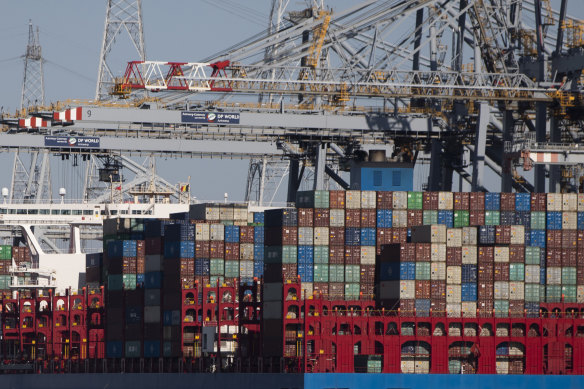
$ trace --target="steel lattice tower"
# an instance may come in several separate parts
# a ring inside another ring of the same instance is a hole
[[[112,71],[108,62],[108,56],[115,42],[118,35],[124,31],[128,33],[129,37],[141,60],[145,60],[145,52],[141,5],[141,0],[108,0],[107,7],[103,42],[100,55],[96,92],[95,99],[100,100],[108,98],[110,90],[115,80]]]
[[[39,40],[39,31],[38,26],[35,33],[31,20],[29,23],[29,34],[27,48],[24,57],[24,74],[20,108],[23,109],[33,106],[44,105],[44,87],[43,64],[42,52]]]

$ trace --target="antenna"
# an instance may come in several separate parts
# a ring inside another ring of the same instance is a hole
[[[29,22],[29,37],[26,52],[24,56],[24,74],[20,110],[24,109],[30,106],[35,106],[44,105],[44,83],[42,50],[39,41],[39,30],[37,25],[35,34],[31,19]]]
[[[108,0],[107,5],[103,42],[100,57],[96,90],[95,99],[100,100],[108,99],[111,90],[115,82],[114,76],[108,61],[108,55],[112,48],[118,35],[123,31],[127,32],[133,45],[142,61],[145,60],[145,52],[141,6],[141,0],[129,1],[131,0]]]

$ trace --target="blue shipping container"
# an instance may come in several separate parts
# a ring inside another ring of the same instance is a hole
[[[264,259],[264,245],[262,244],[256,244],[258,243],[254,244],[254,261],[263,261]]]
[[[136,275],[136,279],[137,285],[143,285],[145,281],[145,274],[141,273],[139,273]]]
[[[194,258],[195,256],[195,242],[193,241],[181,241],[180,244],[180,258]]]
[[[298,264],[313,264],[314,262],[314,248],[313,246],[301,245],[303,246],[298,246]],[[305,281],[308,282],[310,281]]]
[[[461,300],[464,301],[477,301],[477,284],[475,283],[462,283],[461,288]]]
[[[362,247],[363,246],[375,246],[376,244],[376,229],[374,228],[362,228],[361,231],[361,236],[360,238]]]
[[[516,193],[515,196],[515,210],[518,211],[530,211],[531,209],[531,194],[527,193]]]
[[[495,244],[496,228],[495,226],[489,226],[480,226],[479,231],[479,244],[481,244],[490,245]]]
[[[361,245],[360,240],[360,228],[346,228],[345,231],[345,244],[348,246],[359,246]]]
[[[454,220],[454,216],[453,211],[447,210],[439,210],[438,213],[438,224],[442,224],[447,226],[449,228],[453,228]]]
[[[525,228],[529,228],[531,224],[531,212],[527,211],[516,211],[515,214],[515,225],[521,225],[525,227]]]
[[[147,358],[159,358],[160,356],[160,341],[158,340],[144,340],[144,357]]]
[[[114,241],[109,241],[107,244],[107,254],[109,259],[116,258],[121,258],[123,255],[123,241],[119,240],[112,240]]]
[[[461,269],[462,283],[476,283],[477,281],[477,265],[469,264],[463,264]]]
[[[401,263],[400,264],[400,280],[415,280],[415,267],[416,263],[412,262],[403,262]]]
[[[500,209],[500,193],[491,192],[487,192],[486,194],[485,192],[485,210],[488,211],[499,211]]]
[[[108,341],[106,344],[106,354],[108,358],[121,358],[123,353],[123,343],[120,341]]]
[[[550,230],[561,230],[562,228],[562,212],[551,211],[546,213],[546,219],[547,229]]]
[[[181,221],[177,220],[175,224],[167,225],[165,227],[165,242],[170,241],[181,241],[194,240],[195,236],[195,225],[190,224],[178,223]]]
[[[546,247],[546,231],[544,230],[532,230],[530,234],[530,245],[532,246],[544,248]]]
[[[379,265],[380,270],[379,273],[379,277],[380,281],[390,281],[399,280],[401,276],[401,267],[400,262],[395,261],[393,262],[381,262]]]
[[[240,231],[239,226],[230,225],[226,225],[228,226],[225,226],[225,242],[230,243],[239,243],[240,235]]]
[[[298,267],[298,274],[301,280],[301,282],[313,282],[314,277],[313,276],[313,268],[314,268],[312,264],[299,264]]]
[[[134,240],[124,240],[123,243],[123,256],[128,257],[136,257],[137,255],[137,242]]]
[[[164,244],[164,257],[167,258],[180,258],[180,241],[165,241]]]
[[[210,274],[210,259],[208,258],[196,258],[195,263],[195,275],[200,276],[209,276]]]
[[[392,210],[382,209],[378,209],[377,212],[377,227],[380,228],[391,228],[392,226]]]
[[[254,277],[262,277],[264,273],[264,262],[262,261],[255,261],[254,259]]]
[[[254,243],[259,243],[263,244],[264,242],[264,238],[265,234],[264,231],[265,231],[263,226],[257,226],[255,227],[254,228]]]
[[[578,212],[577,215],[577,229],[580,230],[584,230],[584,212]]]
[[[262,212],[254,212],[253,217],[253,222],[257,224],[260,223],[264,224],[264,213]]]
[[[500,225],[514,225],[516,220],[516,216],[514,211],[501,211],[500,214]]]
[[[149,272],[145,274],[145,279],[144,284],[145,288],[150,289],[161,289],[162,287],[162,272]]]
[[[140,324],[142,321],[142,307],[140,306],[126,306],[125,310],[126,316],[126,323],[129,324]]]
[[[431,307],[431,303],[430,299],[416,299],[415,302],[416,315],[419,316],[429,316],[430,309]]]

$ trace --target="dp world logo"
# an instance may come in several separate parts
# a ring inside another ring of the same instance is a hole
[[[68,138],[68,144],[71,146],[75,146],[77,143],[77,139],[73,137],[69,137],[71,138]]]
[[[210,122],[214,122],[216,119],[216,114],[214,113],[208,113],[207,116],[207,121]]]

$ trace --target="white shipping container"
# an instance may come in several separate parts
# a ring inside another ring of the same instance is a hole
[[[445,280],[446,278],[446,263],[444,262],[434,262],[432,263],[431,264],[431,280]]]
[[[314,230],[314,245],[319,246],[327,246],[329,243],[329,228],[327,227],[315,227]]]
[[[508,374],[509,368],[509,364],[508,360],[505,359],[505,360],[498,359],[496,362],[496,373],[499,374]]]
[[[446,244],[444,243],[432,243],[431,246],[431,261],[434,262],[445,262],[446,260]]]
[[[494,251],[494,262],[505,262],[505,263],[509,262],[509,248],[507,247],[499,246],[495,246]]]
[[[448,229],[447,229],[446,225],[440,224],[438,225],[431,225],[431,243],[447,243],[447,233]]]
[[[546,271],[547,282],[545,282],[549,285],[561,285],[562,272],[562,268],[560,267],[548,267]]]
[[[447,247],[461,247],[462,245],[462,230],[459,228],[451,228],[447,230],[447,237],[446,241]]]
[[[461,314],[461,304],[459,303],[447,303],[446,305],[447,317],[460,318]]]
[[[197,223],[195,227],[195,235],[196,240],[201,241],[206,241],[210,240],[210,226],[209,224]]]
[[[314,232],[313,227],[298,227],[298,245],[313,245],[314,240],[313,239],[313,234]]]
[[[562,214],[562,229],[567,230],[576,230],[577,228],[577,212],[564,211]]]
[[[220,220],[234,220],[234,210],[233,205],[222,205],[219,207],[220,213]]]
[[[577,208],[578,212],[584,212],[584,193],[581,193],[577,195]]]
[[[562,211],[574,212],[578,211],[578,195],[575,193],[565,193],[563,194],[562,195]]]
[[[247,223],[250,224],[254,223],[254,212],[249,211],[248,214]]]
[[[408,221],[407,215],[407,211],[405,210],[398,210],[394,209],[392,213],[392,220],[393,226],[394,228],[399,227],[407,227],[407,219]]]
[[[243,278],[253,278],[254,270],[254,265],[253,261],[240,261],[240,277]]]
[[[526,283],[530,283],[539,284],[540,280],[540,266],[538,265],[525,265],[525,281]]]
[[[452,210],[453,208],[453,192],[439,192],[438,197],[438,209],[441,210]]]
[[[477,264],[477,247],[473,245],[467,245],[469,246],[464,245],[466,246],[462,246],[462,264]]]
[[[476,317],[477,310],[477,306],[476,302],[462,302],[461,304],[462,316],[465,317],[469,318]],[[465,329],[465,335],[469,336],[473,336],[466,333],[467,329]]]
[[[415,372],[415,359],[412,357],[411,359],[406,357],[402,357],[401,364],[401,372],[407,374],[414,374]]]
[[[547,196],[547,211],[562,211],[563,202],[562,198],[562,194],[554,193],[548,193]]]
[[[520,356],[521,356],[524,354],[523,350],[520,346],[519,343],[514,342],[510,342],[509,345],[509,355]]]
[[[364,265],[375,265],[376,255],[376,247],[374,246],[361,246],[361,254],[360,263]]]
[[[361,208],[364,209],[375,209],[376,207],[376,191],[361,191]]]
[[[308,298],[312,297],[314,292],[313,287],[313,283],[311,282],[302,282],[301,285],[301,291],[302,298]]]
[[[401,281],[400,282],[400,298],[403,299],[415,299],[415,281],[411,280],[403,280]]]
[[[160,323],[161,319],[161,311],[160,306],[145,306],[144,309],[144,323]]]
[[[460,304],[461,302],[461,285],[453,285],[447,284],[446,289],[446,302],[449,303],[456,303]]]
[[[219,220],[220,218],[220,208],[217,206],[207,206],[205,210],[205,220]]]
[[[399,209],[403,210],[407,209],[407,192],[400,191],[397,191],[393,192],[393,205],[394,213],[396,209]]]
[[[240,259],[243,260],[253,260],[254,258],[254,244],[252,243],[240,243]]]
[[[246,221],[247,223],[248,217],[248,211],[247,207],[235,206],[234,209],[234,220],[239,221]]]
[[[210,226],[210,240],[213,241],[223,241],[225,240],[224,235],[224,225],[222,224],[213,224],[211,225]]]
[[[509,299],[512,300],[524,300],[524,282],[516,281],[514,282],[509,282]]]
[[[344,209],[330,209],[330,226],[333,227],[344,227],[345,223],[345,213]]]
[[[461,278],[461,266],[447,266],[447,276],[446,280],[447,284],[455,284],[460,285],[462,281]]]
[[[475,227],[463,227],[462,230],[462,235],[463,245],[477,245],[478,240],[477,239],[477,228]]]
[[[512,225],[510,228],[510,242],[511,244],[522,245],[525,243],[525,230],[524,226],[518,225]]]
[[[577,303],[580,304],[584,303],[584,285],[581,285],[577,286]]]
[[[417,357],[415,363],[415,373],[418,374],[428,374],[430,369],[430,363],[428,359],[424,359],[420,360],[420,357]]]
[[[494,298],[500,300],[509,300],[509,282],[507,281],[495,281],[494,284]]]
[[[346,209],[360,209],[361,207],[361,191],[357,190],[348,190],[345,192],[346,198],[345,202],[346,206],[345,205]]]

